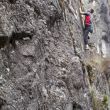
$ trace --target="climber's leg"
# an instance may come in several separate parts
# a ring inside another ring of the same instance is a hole
[[[84,33],[84,37],[85,49],[89,49],[88,42],[88,37],[89,31],[89,27],[86,27]]]
[[[89,29],[87,27],[84,32],[84,41],[85,45],[88,45],[88,39]]]

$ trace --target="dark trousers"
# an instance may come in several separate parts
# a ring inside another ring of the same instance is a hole
[[[84,33],[84,42],[86,46],[88,43],[88,39],[89,35],[88,37],[89,32],[91,32],[91,26],[85,26]]]

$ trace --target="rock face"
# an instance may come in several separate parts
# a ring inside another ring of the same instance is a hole
[[[2,48],[0,51],[0,110],[110,110],[109,103],[109,86],[110,88],[109,79],[109,60],[101,59],[100,55],[97,55],[95,51],[85,53],[84,49],[83,36],[81,17],[79,11],[80,6],[81,8],[81,0],[17,0],[0,0],[0,35],[5,39],[4,43],[0,39],[0,44]],[[108,1],[97,1],[96,10],[96,14],[94,15],[95,29],[97,29],[94,34],[97,38],[94,43],[98,43],[97,47],[99,51],[102,51],[101,44],[102,39],[109,46],[109,24],[109,8]],[[32,39],[25,39],[26,34],[22,36],[23,35],[19,35],[17,40],[13,35],[13,38],[15,38],[16,48],[15,48],[7,41],[11,38],[12,32],[19,33],[24,32],[29,33],[33,32],[33,36]],[[91,1],[84,1],[83,6],[86,4],[91,4]],[[103,25],[103,28],[99,27]],[[95,17],[98,15],[99,17]]]

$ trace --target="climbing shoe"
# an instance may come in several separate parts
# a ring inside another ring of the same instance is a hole
[[[87,45],[85,45],[85,49],[88,50],[89,50],[89,46]]]

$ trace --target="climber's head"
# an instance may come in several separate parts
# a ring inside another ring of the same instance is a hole
[[[94,10],[92,9],[90,9],[90,13],[93,14],[94,12]]]

